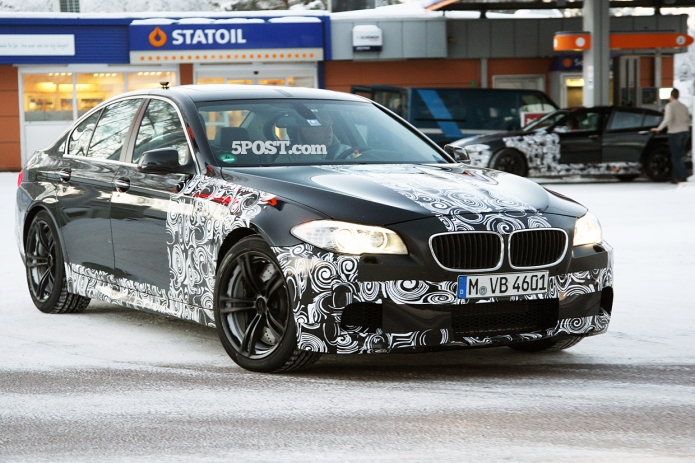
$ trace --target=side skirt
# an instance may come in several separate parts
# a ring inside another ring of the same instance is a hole
[[[80,265],[65,263],[67,287],[69,292],[93,299],[123,306],[134,309],[154,313],[163,314],[215,328],[213,311],[189,304],[175,299],[164,290],[150,285],[123,278],[118,278],[104,271],[91,269]]]

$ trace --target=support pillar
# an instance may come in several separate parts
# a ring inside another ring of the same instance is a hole
[[[480,61],[480,80],[481,84],[480,87],[483,88],[488,88],[488,59],[486,58],[481,58]]]
[[[662,85],[662,57],[661,52],[657,49],[654,59],[654,86],[657,90],[657,94]]]
[[[583,52],[583,75],[584,79],[583,100],[583,106],[590,107],[610,104],[610,81],[609,77],[610,63],[609,42],[610,38],[609,23],[609,0],[585,0],[583,10],[583,29],[591,34],[591,47]]]

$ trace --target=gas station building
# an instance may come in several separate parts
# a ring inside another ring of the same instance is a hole
[[[543,90],[562,107],[582,105],[610,104],[659,107],[659,89],[673,86],[673,53],[683,52],[692,39],[687,36],[687,15],[667,15],[611,17],[607,26],[587,27],[587,18],[461,18],[433,10],[392,15],[385,9],[331,14],[305,11],[257,12],[246,14],[197,13],[186,17],[145,14],[115,15],[47,14],[11,14],[0,16],[0,161],[0,170],[18,170],[35,150],[45,147],[82,114],[104,100],[129,90],[157,87],[162,80],[174,85],[186,84],[225,83],[306,86],[349,92],[352,86],[381,84],[398,86],[527,88]],[[611,63],[607,69],[595,65],[598,37],[610,33],[601,62]]]

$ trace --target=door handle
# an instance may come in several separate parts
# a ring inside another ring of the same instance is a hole
[[[588,138],[591,139],[596,139],[600,136],[596,135],[589,135]]]
[[[639,131],[638,134],[641,135],[646,135],[651,133],[651,131],[647,131],[649,130],[645,131]]]
[[[130,187],[130,180],[127,178],[119,178],[114,181],[114,185],[117,191],[122,193],[128,191]]]
[[[71,178],[71,169],[69,168],[63,168],[59,173],[59,177],[62,182],[68,182]]]

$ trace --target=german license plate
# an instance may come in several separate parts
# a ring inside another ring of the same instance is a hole
[[[539,272],[513,273],[507,274],[462,275],[458,277],[458,288],[457,292],[458,298],[464,299],[479,298],[501,297],[521,295],[538,294],[547,292],[548,288],[548,271],[541,271]]]

